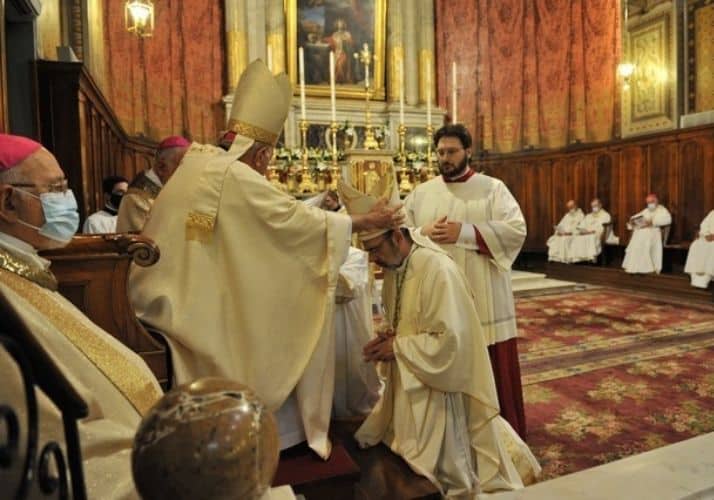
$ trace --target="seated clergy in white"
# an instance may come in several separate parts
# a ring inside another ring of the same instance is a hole
[[[567,263],[572,261],[570,246],[576,229],[585,216],[574,200],[569,200],[566,205],[567,212],[563,217],[555,228],[555,234],[550,237],[547,242],[548,250],[548,260],[558,262]]]
[[[477,313],[473,294],[463,274],[448,252],[416,230],[398,229],[359,232],[359,236],[373,261],[385,269],[383,296],[388,327],[364,347],[365,358],[377,363],[385,387],[380,400],[354,436],[363,448],[382,442],[404,458],[413,470],[429,479],[447,497],[472,498],[478,492],[517,489],[534,480],[541,469],[528,448],[505,419],[499,415],[498,398],[484,333]],[[343,184],[340,189],[350,195],[342,197],[349,213],[366,213],[377,200]]]
[[[333,406],[335,417],[341,418],[368,414],[379,397],[380,382],[373,364],[365,362],[362,356],[362,346],[374,338],[374,329],[372,313],[371,284],[368,254],[359,248],[350,247],[347,259],[340,268],[336,291],[336,303],[334,317],[334,328],[336,344],[335,389]],[[330,191],[326,191],[305,201],[306,205],[319,207],[332,212],[342,210],[337,193]]]
[[[57,282],[49,267],[49,262],[38,255],[37,250],[61,247],[69,242],[77,229],[79,220],[76,201],[54,156],[38,143],[22,137],[0,134],[0,294],[24,323],[31,334],[87,404],[89,415],[78,423],[78,428],[87,496],[91,499],[121,499],[138,498],[132,478],[130,461],[134,435],[143,415],[161,396],[161,390],[154,376],[140,357],[89,320],[70,302],[57,292]],[[50,440],[65,441],[61,413],[39,388],[36,393],[40,415],[40,443]],[[17,369],[0,346],[0,404],[24,400],[23,386]]]
[[[659,273],[662,268],[663,242],[663,228],[670,225],[672,221],[670,212],[663,206],[659,204],[657,196],[651,193],[646,198],[647,207],[630,218],[626,227],[633,232],[626,250],[622,266],[627,273]]]
[[[591,201],[591,210],[578,225],[572,239],[569,250],[570,258],[570,262],[579,262],[588,261],[595,262],[602,250],[602,244],[603,234],[606,229],[605,225],[611,224],[611,216],[602,206],[601,202],[597,197]]]
[[[140,319],[165,334],[170,345],[176,383],[181,383],[205,376],[219,376],[243,383],[254,389],[278,419],[282,449],[305,440],[324,459],[330,455],[331,445],[327,435],[334,392],[334,355],[333,314],[339,269],[348,254],[351,232],[373,227],[388,227],[401,220],[395,210],[380,204],[372,213],[354,217],[310,207],[272,185],[264,176],[292,101],[292,87],[285,73],[274,77],[265,64],[258,60],[247,66],[236,88],[228,127],[237,133],[229,151],[210,145],[192,144],[178,168],[154,204],[143,232],[161,248],[161,260],[150,268],[133,267],[130,273],[130,298]]]
[[[707,288],[714,275],[714,209],[705,218],[700,225],[697,239],[693,241],[689,249],[684,271],[691,275],[691,282],[692,286],[700,288]]]

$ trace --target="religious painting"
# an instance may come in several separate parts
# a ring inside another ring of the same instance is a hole
[[[300,46],[304,50],[306,94],[316,96],[328,96],[330,91],[329,53],[334,51],[336,92],[338,97],[364,98],[366,70],[364,65],[356,56],[366,45],[373,56],[369,70],[370,87],[375,98],[384,99],[386,0],[286,0],[288,31],[288,72],[295,89],[299,93],[298,52]]]
[[[676,26],[676,19],[673,2],[666,2],[648,11],[635,15],[630,15],[626,25],[625,48],[626,60],[632,62],[635,68],[631,78],[630,85],[622,89],[623,136],[647,133],[675,128],[677,116]]]
[[[687,113],[695,113],[714,110],[714,4],[709,0],[688,0],[686,12],[686,37],[688,41],[685,45],[687,53],[685,58],[687,62],[686,68],[688,85],[687,94]]]

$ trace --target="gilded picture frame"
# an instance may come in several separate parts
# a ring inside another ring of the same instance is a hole
[[[386,0],[367,0],[356,2],[349,0],[285,0],[285,9],[287,28],[287,58],[288,74],[297,95],[299,91],[298,47],[303,46],[305,65],[306,95],[322,97],[330,96],[329,77],[329,50],[335,51],[336,94],[337,98],[365,98],[364,75],[364,66],[355,59],[354,54],[362,49],[366,42],[374,57],[370,66],[370,89],[372,98],[382,101],[385,97],[386,38]]]

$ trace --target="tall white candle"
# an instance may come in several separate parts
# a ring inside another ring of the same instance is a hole
[[[273,72],[273,60],[272,47],[271,45],[267,45],[267,66],[271,73]]]
[[[427,123],[430,127],[432,123],[432,115],[431,102],[432,98],[431,93],[432,82],[431,73],[431,60],[427,58],[426,65],[426,77],[425,81],[426,91],[427,118]]]
[[[335,72],[335,63],[334,52],[330,50],[329,60],[330,82],[331,113],[332,122],[336,122],[336,105]]]
[[[404,59],[400,57],[399,66],[399,73],[398,77],[399,83],[399,108],[400,124],[402,125],[405,123],[404,118]]]
[[[452,123],[458,123],[457,114],[457,66],[455,60],[452,64]]]
[[[301,119],[306,121],[306,113],[305,90],[305,84],[304,51],[303,47],[299,47],[299,72],[300,94],[301,115]]]
[[[369,60],[365,65],[365,88],[369,90],[369,81],[370,77],[369,68]],[[369,53],[369,47],[367,43],[363,43],[363,49],[365,53]]]

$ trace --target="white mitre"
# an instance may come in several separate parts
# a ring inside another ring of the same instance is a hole
[[[338,184],[338,194],[346,209],[350,215],[362,215],[370,212],[380,199],[387,199],[390,206],[394,206],[399,204],[400,200],[396,182],[393,174],[381,176],[378,182],[375,183],[369,193],[363,193],[347,183],[340,181]],[[357,233],[361,241],[370,240],[387,232],[391,229],[373,229]]]

